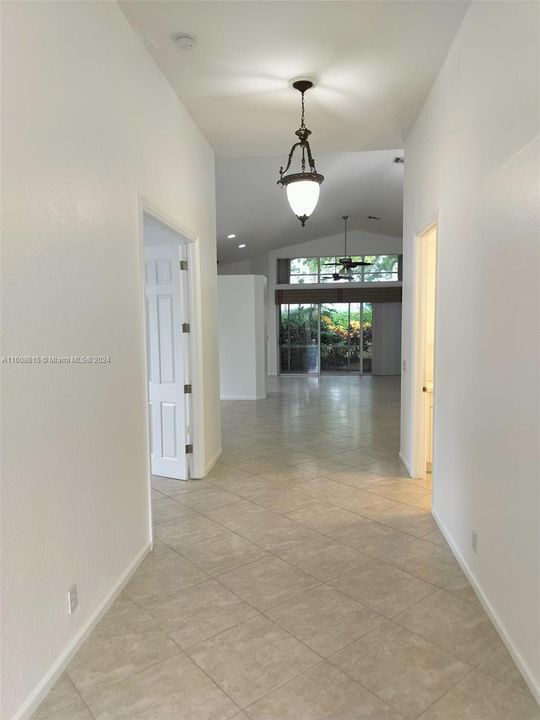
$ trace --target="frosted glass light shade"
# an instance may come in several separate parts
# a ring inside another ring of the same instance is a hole
[[[319,198],[320,190],[320,184],[313,180],[300,180],[300,181],[288,183],[286,187],[287,191],[287,197],[292,210],[299,217],[309,217],[312,213],[316,206]]]

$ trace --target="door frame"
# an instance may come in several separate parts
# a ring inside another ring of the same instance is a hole
[[[141,355],[143,360],[144,378],[144,391],[145,459],[145,471],[147,478],[148,506],[148,529],[150,541],[152,543],[152,479],[150,449],[150,425],[148,413],[149,398],[147,352],[146,346],[147,338],[147,331],[145,301],[144,221],[144,215],[151,217],[177,235],[186,246],[188,266],[189,317],[191,338],[189,356],[192,391],[191,406],[191,432],[193,448],[190,476],[196,478],[204,477],[205,471],[205,452],[203,426],[204,408],[202,365],[202,336],[200,328],[201,310],[200,266],[200,240],[196,233],[187,228],[143,196],[138,194],[139,281],[139,295],[141,326]]]
[[[413,336],[412,340],[411,369],[412,385],[411,392],[412,417],[411,438],[412,448],[411,477],[422,478],[426,476],[427,449],[426,442],[427,421],[425,407],[425,395],[423,388],[425,376],[426,338],[426,302],[427,285],[425,280],[428,260],[427,236],[434,230],[436,234],[435,245],[435,306],[434,310],[435,326],[435,351],[437,346],[437,301],[440,222],[437,214],[414,235],[414,255]],[[432,431],[432,476],[435,481],[436,456],[435,439],[435,413],[434,411]],[[434,364],[434,384],[433,403],[435,408],[436,394],[436,368]]]

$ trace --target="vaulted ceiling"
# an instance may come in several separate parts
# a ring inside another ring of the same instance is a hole
[[[330,170],[344,162],[343,155],[349,153],[361,163],[353,173],[359,180],[356,197],[370,185],[365,166],[374,166],[369,158],[362,164],[359,152],[400,149],[422,105],[470,3],[458,0],[420,1],[261,1],[216,1],[143,0],[119,4],[184,105],[215,150],[218,163],[218,248],[225,230],[247,232],[255,243],[254,229],[258,226],[261,248],[282,233],[270,213],[253,212],[247,224],[240,212],[246,205],[245,172],[260,189],[260,197],[249,196],[249,203],[264,211],[267,200],[276,193],[277,170],[286,157],[299,123],[299,94],[288,86],[288,80],[300,75],[316,76],[318,85],[306,95],[306,121],[313,134],[311,139],[318,166],[327,157]],[[320,216],[324,210],[327,225],[349,209],[353,226],[359,226],[365,208],[343,208],[342,191],[327,192],[326,180],[321,193]],[[386,186],[381,175],[374,176],[381,211],[372,213],[394,217],[395,174],[388,173]],[[181,50],[173,39],[181,32],[194,35],[197,44],[190,50]],[[245,162],[240,173],[239,159],[267,158],[261,164]],[[289,209],[288,222],[292,233],[296,235],[295,219]],[[231,197],[231,178],[237,183],[237,196]],[[323,206],[325,192],[336,200]],[[229,213],[232,206],[239,208],[237,219]],[[367,206],[372,204],[370,198],[362,195]],[[287,207],[283,193],[279,200]]]
[[[216,166],[218,254],[220,262],[229,262],[258,254],[267,250],[341,233],[343,225],[342,216],[349,213],[349,228],[388,235],[401,236],[402,228],[403,166],[392,163],[397,151],[384,151],[322,154],[317,157],[317,169],[325,175],[318,205],[303,229],[288,205],[285,191],[276,184],[277,174],[282,158],[218,158]],[[237,247],[239,242],[247,243],[247,247],[241,250]],[[378,216],[381,220],[368,220],[369,215]],[[235,232],[236,238],[227,240],[227,235]]]

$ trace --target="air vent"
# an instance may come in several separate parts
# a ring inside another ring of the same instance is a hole
[[[396,156],[395,155],[392,162],[395,164],[404,164],[404,157]]]
[[[368,220],[379,221],[381,218],[379,216],[369,215],[368,216]]]

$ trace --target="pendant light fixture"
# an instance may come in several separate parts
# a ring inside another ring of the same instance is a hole
[[[298,79],[290,84],[301,93],[301,126],[295,133],[299,141],[294,143],[289,153],[287,165],[280,168],[278,184],[286,188],[288,201],[293,211],[300,221],[303,228],[307,219],[311,215],[317,204],[319,198],[320,186],[325,177],[317,172],[308,139],[311,132],[306,126],[304,120],[305,111],[304,98],[305,92],[313,87],[314,83],[308,79]],[[298,147],[301,154],[301,172],[287,174],[292,162],[294,152]],[[309,168],[306,173],[306,158]]]

